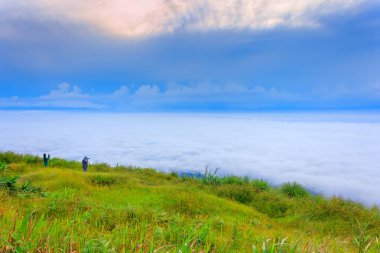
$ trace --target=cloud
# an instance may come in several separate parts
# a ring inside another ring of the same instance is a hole
[[[43,100],[47,100],[66,99],[78,99],[87,98],[91,97],[87,94],[83,94],[80,88],[76,86],[71,87],[71,85],[65,82],[62,83],[58,85],[58,89],[54,90],[51,91],[48,95],[40,96],[39,99]]]
[[[320,25],[318,20],[320,16],[357,8],[361,4],[368,0],[282,0],[243,0],[239,1],[233,0],[220,1],[216,0],[199,0],[187,1],[173,0],[169,1],[161,0],[142,0],[138,1],[128,0],[115,0],[111,1],[93,0],[78,1],[74,0],[50,0],[20,1],[15,3],[4,0],[0,2],[0,9],[7,10],[12,19],[35,17],[39,20],[55,20],[64,24],[86,24],[111,35],[127,37],[134,37],[149,36],[169,33],[179,30],[198,31],[228,29],[243,29],[256,30],[269,29],[281,26],[292,27],[314,27]],[[2,33],[12,33],[10,27],[3,27]]]
[[[236,83],[219,83],[204,81],[191,84],[183,84],[172,82],[165,85],[148,84],[134,85],[123,85],[109,93],[85,93],[77,86],[73,86],[65,82],[60,84],[46,95],[30,98],[15,96],[8,98],[0,98],[0,108],[39,108],[52,109],[56,108],[65,109],[85,109],[127,111],[209,111],[221,110],[238,111],[270,110],[275,109],[279,110],[286,109],[311,109],[338,108],[351,105],[357,108],[364,108],[377,104],[379,94],[378,85],[364,86],[359,89],[351,90],[345,86],[341,86],[338,91],[332,89],[328,90],[320,90],[308,93],[299,93],[270,86],[255,85],[249,86]],[[366,99],[365,104],[361,97],[366,98],[370,97],[374,99]]]
[[[113,93],[114,96],[118,97],[122,97],[128,95],[130,91],[129,90],[128,86],[124,85],[120,86],[117,90],[116,89]]]
[[[158,86],[154,85],[149,85],[143,84],[136,90],[135,95],[136,96],[142,97],[153,96],[158,95],[160,92],[160,90]]]
[[[139,86],[132,85],[128,87],[122,86],[109,95],[104,94],[101,100],[107,105],[116,110],[133,111],[179,111],[177,110],[189,111],[193,110],[197,111],[220,110],[217,108],[222,108],[230,110],[249,110],[267,108],[271,108],[280,104],[285,104],[303,102],[311,100],[308,96],[298,94],[289,92],[272,87],[267,88],[258,85],[250,87],[236,83],[217,83],[204,81],[186,85],[173,82],[160,86],[152,84],[143,84]]]
[[[330,196],[334,194],[371,204],[376,203],[380,205],[380,190],[378,186],[380,175],[378,168],[380,144],[380,116],[376,113],[371,114],[333,113],[321,114],[317,113],[269,114],[109,114],[54,112],[3,112],[0,116],[6,124],[0,124],[0,150],[12,150],[17,152],[37,154],[50,153],[55,157],[79,160],[85,155],[91,157],[93,162],[106,162],[114,165],[121,164],[158,168],[165,170],[194,170],[203,171],[207,163],[212,168],[220,167],[220,173],[263,178],[277,184],[288,181],[298,181],[314,191]]]
[[[57,89],[52,90],[49,94],[33,98],[21,98],[16,96],[9,98],[0,98],[0,107],[7,108],[39,108],[52,109],[56,108],[65,109],[101,109],[105,107],[105,106],[92,101],[94,99],[88,94],[82,93],[81,89],[76,86],[71,87],[71,85],[65,82],[58,85]]]

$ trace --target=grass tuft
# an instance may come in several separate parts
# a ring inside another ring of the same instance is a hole
[[[285,183],[281,185],[280,190],[280,191],[286,195],[291,198],[298,198],[309,197],[310,195],[309,191],[304,187],[298,183],[294,182],[292,183]]]

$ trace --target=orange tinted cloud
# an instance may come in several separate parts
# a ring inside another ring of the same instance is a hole
[[[187,1],[177,0],[107,0],[45,0],[23,1],[15,3],[8,3],[4,0],[0,0],[0,8],[16,6],[13,10],[18,16],[22,9],[37,13],[38,18],[50,18],[69,23],[83,23],[100,30],[105,33],[117,36],[128,37],[141,37],[173,32],[182,29],[196,31],[227,29],[238,29],[259,30],[283,26],[318,26],[318,16],[354,8],[367,0],[243,0],[239,1],[233,0],[191,0]]]

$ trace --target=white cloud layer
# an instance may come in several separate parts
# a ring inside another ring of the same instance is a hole
[[[380,116],[376,114],[300,114],[210,114],[94,114],[54,112],[0,112],[3,124],[0,124],[0,149],[40,155],[46,152],[59,157],[79,160],[85,155],[90,156],[92,162],[105,162],[113,164],[129,164],[171,170],[195,170],[202,171],[207,163],[213,168],[220,167],[221,173],[243,175],[268,179],[275,184],[290,181],[297,181],[315,191],[329,196],[334,194],[361,201],[368,204],[380,204],[380,190],[378,186],[380,175],[378,168],[380,161]]]
[[[241,29],[258,30],[272,28],[280,26],[301,27],[319,26],[318,20],[320,16],[354,8],[368,0],[241,0],[227,0],[223,1],[213,0],[193,0],[189,1],[173,0],[169,1],[163,0],[114,0],[110,1],[96,0],[50,0],[14,1],[0,0],[0,9],[7,10],[7,14],[13,18],[28,17],[34,16],[40,20],[51,19],[64,23],[83,23],[98,28],[106,33],[119,36],[132,37],[147,36],[171,32],[182,29],[199,31],[223,29]],[[4,32],[11,33],[9,27],[3,26]]]
[[[59,84],[57,89],[52,90],[48,95],[43,96],[39,97],[40,99],[45,100],[67,99],[87,98],[90,96],[82,93],[81,89],[77,86],[70,87],[72,86],[64,81],[63,83]]]
[[[251,88],[240,84],[232,83],[223,84],[207,82],[201,82],[189,85],[183,85],[176,83],[171,83],[162,88],[154,84],[143,84],[132,89],[124,84],[111,93],[107,94],[89,94],[82,92],[78,86],[73,86],[65,82],[60,84],[46,95],[30,98],[17,97],[5,98],[0,98],[0,108],[66,108],[89,109],[127,109],[136,110],[168,105],[175,106],[190,102],[194,105],[197,101],[222,102],[233,106],[240,103],[252,104],[254,99],[263,98],[270,100],[285,101],[300,101],[308,99],[298,94],[279,90],[274,87],[270,88],[265,88],[261,86],[255,86]]]
[[[104,105],[98,104],[92,101],[92,97],[88,94],[83,93],[80,88],[76,86],[72,86],[65,82],[58,85],[56,89],[51,90],[48,95],[43,95],[38,97],[26,98],[17,97],[5,98],[0,98],[0,107],[7,108],[57,108],[96,109],[100,109],[104,108]]]

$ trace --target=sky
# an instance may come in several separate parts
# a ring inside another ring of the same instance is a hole
[[[104,162],[114,165],[132,165],[142,167],[149,167],[166,171],[197,171],[203,173],[206,166],[213,171],[219,167],[218,175],[235,175],[268,180],[271,184],[278,185],[285,182],[298,182],[314,192],[328,196],[334,195],[358,201],[370,205],[377,204],[380,208],[380,174],[378,169],[380,162],[380,115],[376,113],[347,113],[311,113],[306,112],[278,113],[237,113],[229,114],[207,113],[112,113],[32,111],[0,111],[0,117],[5,124],[0,124],[0,150],[12,150],[19,153],[28,153],[41,156],[44,152],[56,157],[79,161],[86,155],[90,158],[90,165],[97,162]]]
[[[0,109],[25,110],[79,110],[132,112],[222,111],[295,110],[367,110],[380,108],[380,0],[254,0],[194,0],[190,1],[168,0],[115,0],[111,1],[95,0],[0,0]]]

